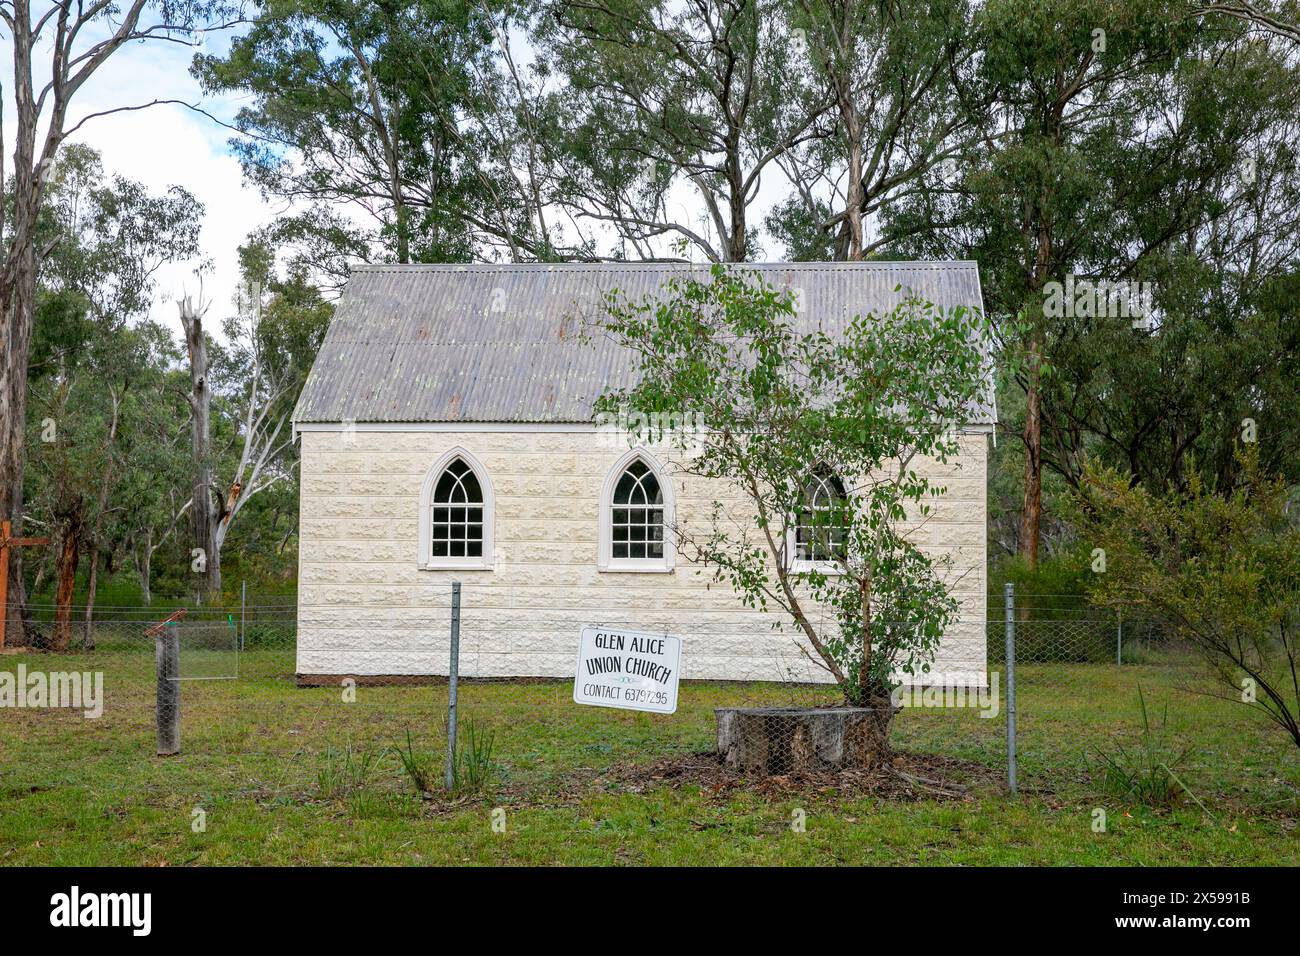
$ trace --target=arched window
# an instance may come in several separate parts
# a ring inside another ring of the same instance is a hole
[[[811,474],[804,486],[799,513],[795,516],[790,552],[795,570],[819,566],[823,569],[841,564],[847,556],[846,541],[847,510],[849,501],[842,482],[833,471],[820,469]]]
[[[438,461],[426,477],[421,496],[420,567],[475,569],[492,567],[493,550],[493,500],[490,482],[482,466],[463,449],[455,449]]]
[[[633,450],[618,461],[607,477],[601,503],[599,567],[603,570],[666,571],[672,568],[673,549],[667,530],[671,525],[673,508],[670,483],[654,459],[644,450]]]

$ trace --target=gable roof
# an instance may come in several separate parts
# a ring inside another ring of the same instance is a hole
[[[634,384],[635,358],[606,335],[583,335],[583,326],[601,315],[607,293],[616,288],[631,302],[653,295],[670,276],[693,272],[707,278],[709,264],[613,262],[558,264],[367,265],[355,266],[294,411],[294,424],[346,422],[591,423],[594,401],[608,388]],[[972,262],[856,262],[828,263],[739,264],[762,274],[770,284],[798,288],[803,322],[832,334],[857,314],[889,311],[902,299],[901,286],[941,307],[983,308],[977,265]],[[994,423],[992,394],[971,410],[971,424]]]

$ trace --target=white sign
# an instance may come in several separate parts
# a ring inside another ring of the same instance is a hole
[[[581,633],[574,687],[574,702],[580,704],[672,714],[677,707],[681,642],[677,637],[599,627],[585,627]]]

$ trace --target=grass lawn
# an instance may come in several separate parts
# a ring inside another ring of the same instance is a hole
[[[446,687],[359,687],[351,704],[337,688],[300,689],[292,684],[292,652],[255,651],[241,655],[239,680],[183,683],[183,756],[154,756],[152,655],[107,650],[73,655],[4,655],[0,670],[103,670],[107,703],[98,721],[70,711],[0,708],[0,863],[11,865],[358,864],[1237,864],[1296,865],[1300,860],[1300,759],[1286,737],[1243,708],[1185,692],[1179,670],[1163,666],[1043,665],[1019,667],[1018,703],[1023,793],[1010,798],[995,781],[1005,764],[1003,716],[984,720],[976,711],[905,709],[896,723],[896,748],[958,757],[996,770],[974,777],[965,799],[892,799],[846,795],[826,786],[771,794],[711,790],[649,779],[629,784],[625,768],[712,747],[714,706],[790,700],[790,691],[774,685],[683,685],[678,713],[665,716],[574,706],[570,684],[471,684],[462,686],[461,719],[491,741],[491,782],[480,792],[428,800],[419,797],[393,748],[412,740],[414,756],[439,785],[443,758]],[[1138,682],[1154,710],[1167,706],[1171,747],[1189,751],[1177,774],[1194,795],[1168,810],[1151,811],[1105,789],[1095,753],[1138,743]],[[1093,832],[1096,808],[1106,811],[1106,832]],[[798,809],[807,817],[804,833],[790,827]],[[197,809],[207,825],[194,833]]]

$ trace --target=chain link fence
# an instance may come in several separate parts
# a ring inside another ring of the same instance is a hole
[[[657,616],[627,613],[595,621],[560,611],[515,613],[471,598],[456,603],[449,587],[445,605],[396,614],[375,608],[298,609],[294,604],[256,601],[233,607],[191,607],[164,628],[156,627],[170,612],[140,608],[96,607],[88,626],[77,608],[64,628],[54,607],[32,606],[28,639],[48,649],[67,637],[67,651],[27,652],[11,645],[0,664],[19,683],[38,671],[47,675],[44,706],[19,707],[0,716],[14,731],[0,778],[22,778],[22,753],[66,751],[141,757],[167,751],[160,703],[177,709],[179,752],[211,765],[217,779],[251,781],[271,795],[361,803],[394,796],[435,802],[488,791],[501,800],[547,799],[594,787],[643,787],[665,782],[732,786],[749,777],[840,775],[872,762],[938,796],[980,784],[999,785],[1013,769],[1018,790],[1049,791],[1092,786],[1115,770],[1117,740],[1139,740],[1196,674],[1195,662],[1154,627],[1059,602],[990,598],[983,658],[915,677],[895,693],[890,760],[874,761],[881,714],[856,712],[788,631],[774,632],[755,656],[718,621],[702,621],[699,633],[677,634]],[[85,676],[79,701],[53,700],[59,674]],[[1009,714],[1008,623],[1014,640],[1015,710]],[[858,774],[854,785],[880,787],[880,774]],[[175,643],[175,661],[163,657],[164,636]],[[668,643],[681,638],[679,659]]]
[[[1123,792],[1167,771],[1169,786],[1179,786],[1177,766],[1187,763],[1194,752],[1192,731],[1205,711],[1199,661],[1185,646],[1170,637],[1158,622],[1087,607],[1076,597],[1064,595],[1030,595],[1018,600],[1010,586],[999,595],[990,595],[990,667],[1014,674],[1014,690],[1007,690],[1008,782],[1012,789],[1036,792],[1079,790]],[[1250,719],[1241,709],[1216,711],[1215,717],[1232,733]],[[1007,668],[1008,653],[1013,655],[1014,669]]]

